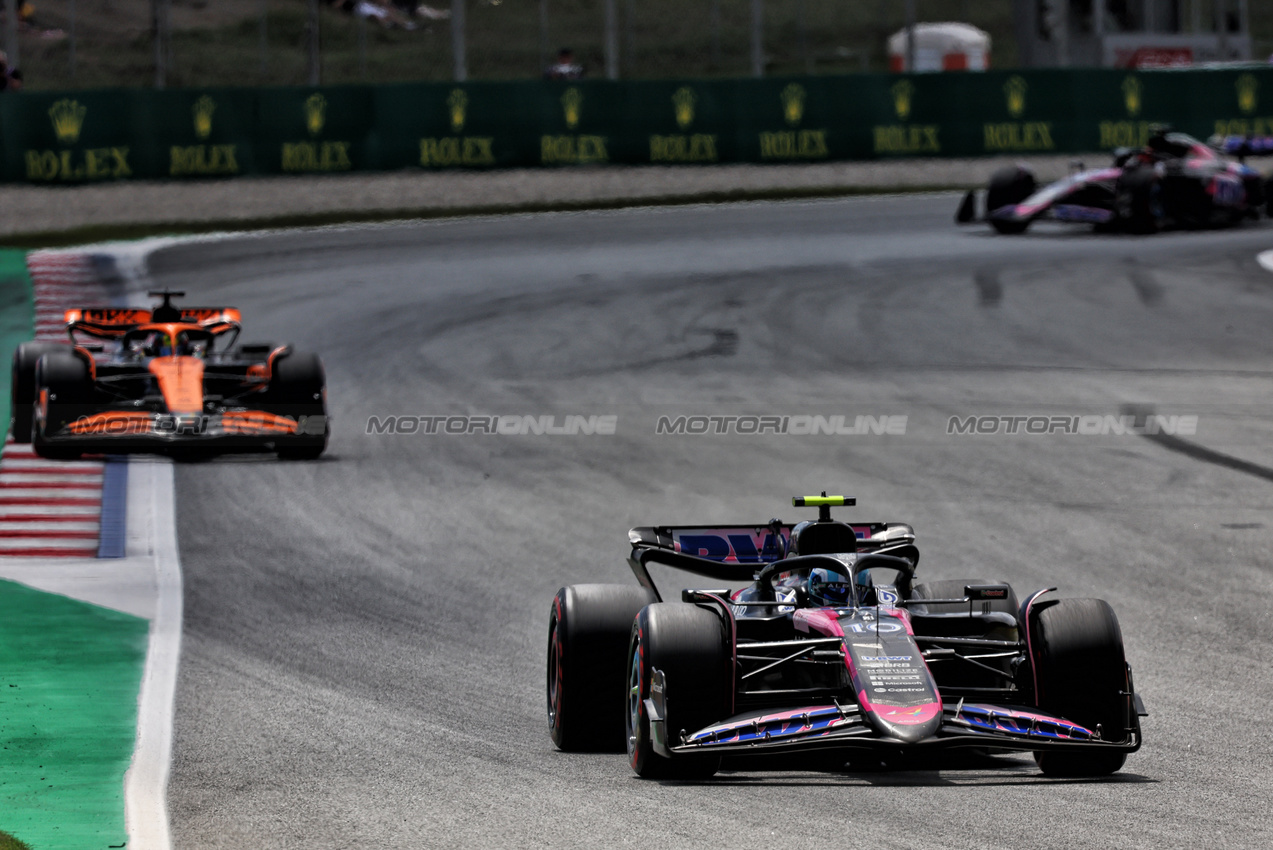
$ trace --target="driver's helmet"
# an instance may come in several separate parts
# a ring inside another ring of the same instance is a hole
[[[855,581],[857,588],[857,597],[861,602],[861,604],[870,604],[874,599],[874,583],[869,569],[862,569],[856,574]]]
[[[206,343],[202,340],[195,341],[191,339],[190,334],[183,331],[177,335],[176,353],[181,356],[194,356],[201,357],[205,352]]]
[[[153,346],[156,356],[164,357],[172,355],[174,350],[172,337],[166,333],[161,332],[156,334],[156,339]]]
[[[815,568],[810,571],[806,584],[807,593],[811,605],[822,607],[843,607],[852,605],[854,599],[852,583],[843,575],[824,568]]]

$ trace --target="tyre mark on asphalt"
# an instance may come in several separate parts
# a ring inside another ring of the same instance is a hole
[[[1182,438],[1178,435],[1159,432],[1141,434],[1144,438],[1166,449],[1202,462],[1229,469],[1273,482],[1273,468],[1268,467],[1211,449]],[[1154,415],[1154,408],[1150,405],[1133,405],[1123,405],[1122,413],[1136,418],[1138,423],[1146,424],[1150,416]]]
[[[1003,290],[999,269],[979,269],[974,274],[974,283],[978,291],[980,307],[996,307],[1001,303],[1003,296]]]
[[[1128,271],[1128,276],[1141,302],[1147,307],[1155,307],[1163,300],[1164,288],[1153,276],[1149,271],[1139,268],[1133,268]]]
[[[1262,465],[1207,448],[1174,435],[1158,433],[1142,435],[1148,440],[1166,449],[1203,462],[1229,469],[1273,482],[1273,469]]]

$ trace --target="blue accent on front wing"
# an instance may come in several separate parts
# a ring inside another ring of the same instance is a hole
[[[767,716],[715,725],[690,735],[684,743],[704,747],[802,740],[827,736],[853,727],[864,728],[856,706],[841,708],[825,707],[810,708],[805,712],[780,712]],[[1036,713],[1024,714],[1010,708],[976,704],[965,704],[957,711],[947,703],[943,727],[948,733],[960,728],[968,732],[999,736],[1081,742],[1098,740],[1093,732],[1063,719]]]
[[[1071,222],[1106,223],[1113,219],[1112,211],[1099,208],[1068,204],[1059,204],[1053,207],[1053,214],[1056,220]]]
[[[805,724],[804,713],[799,713],[792,716],[774,716],[713,726],[689,736],[686,743],[708,746],[720,744],[758,743],[762,741],[815,737],[856,722],[856,718],[848,718],[839,710],[832,706],[808,710],[808,725]]]
[[[981,705],[964,705],[960,710],[956,719],[965,721],[970,728],[999,733],[1064,740],[1095,740],[1095,735],[1085,728],[1059,718],[1051,718],[1040,715],[1020,715],[1007,709]]]

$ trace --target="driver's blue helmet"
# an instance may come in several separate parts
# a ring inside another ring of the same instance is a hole
[[[867,604],[875,600],[873,579],[870,573],[869,569],[862,569],[856,574],[855,581],[857,588],[857,598],[860,604]]]
[[[810,571],[806,586],[810,603],[815,606],[834,607],[849,606],[853,604],[853,593],[852,582],[846,580],[845,576],[823,568],[815,568]]]

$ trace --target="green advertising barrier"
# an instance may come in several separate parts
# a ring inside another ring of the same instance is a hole
[[[199,177],[230,177],[246,174],[258,173],[255,144],[257,128],[257,95],[252,90],[182,90],[157,92],[151,95],[155,109],[149,127],[153,140],[152,171],[147,176],[176,178]]]
[[[305,174],[376,170],[380,168],[379,145],[375,143],[373,89],[362,86],[343,87],[264,89],[257,92],[255,145],[256,149],[256,172],[264,174]]]
[[[517,128],[534,125],[532,108],[525,94],[517,90],[517,84],[491,83],[470,83],[455,85],[406,84],[378,87],[373,90],[374,144],[379,152],[381,167],[391,169],[418,167],[429,170],[444,168],[483,168],[534,164],[535,140]]]
[[[69,94],[43,92],[6,97],[4,140],[4,173],[7,180],[46,184],[78,183],[154,176],[154,167],[149,118],[159,112],[157,101],[150,92],[98,91]]]
[[[708,164],[739,161],[741,157],[734,113],[735,85],[729,81],[696,81],[692,82],[647,82],[631,85],[627,99],[627,111],[620,126],[622,135],[632,141],[623,149],[632,153],[629,162],[661,164]]]
[[[521,82],[162,91],[107,91],[9,94],[0,98],[0,168],[6,181],[50,184],[145,178],[229,177],[244,174],[296,174],[407,169],[476,168],[630,164],[791,163],[884,158],[1090,152],[1143,144],[1153,124],[1166,123],[1204,139],[1215,133],[1273,135],[1273,68],[1255,66],[1216,70],[1132,71],[1101,69],[855,75],[732,80]]]

